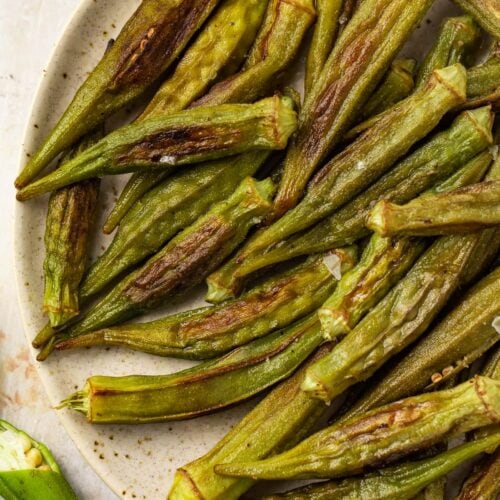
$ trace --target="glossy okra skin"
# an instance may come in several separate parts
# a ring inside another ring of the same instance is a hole
[[[460,283],[460,275],[466,267],[477,244],[478,234],[463,236],[450,236],[439,239],[424,253],[408,273],[364,318],[332,351],[329,355],[316,364],[309,368],[302,388],[312,396],[329,401],[357,382],[367,379],[388,360],[416,340],[426,330]]]
[[[380,301],[411,267],[420,254],[424,251],[426,244],[422,241],[410,239],[398,239],[384,238],[375,234],[370,240],[358,264],[355,268],[343,275],[333,294],[328,298],[318,311],[318,316],[321,322],[324,339],[333,340],[349,333],[368,311]]]
[[[500,268],[497,268],[466,293],[458,305],[423,338],[410,352],[379,381],[366,392],[347,413],[347,417],[363,413],[376,407],[404,397],[410,396],[448,378],[469,366],[499,340],[499,336],[492,325],[494,318],[500,314],[500,306],[498,299],[500,292]]]
[[[496,40],[500,39],[500,7],[496,0],[453,0],[458,6],[473,17],[483,29],[493,36]]]
[[[90,232],[93,223],[98,201],[100,184],[99,179],[93,179],[66,187],[54,192],[50,197],[47,211],[45,237],[44,241],[46,250],[44,263],[45,283],[43,308],[48,315],[51,326],[56,327],[64,324],[79,313],[80,309],[79,298],[79,288],[85,269]],[[66,157],[66,161],[70,160],[72,156],[92,145],[101,137],[103,133],[97,132],[86,139]]]
[[[457,63],[462,63],[467,66],[467,63],[474,49],[478,46],[481,36],[479,29],[472,17],[468,16],[446,18],[443,22],[434,45],[426,56],[419,69],[416,82],[417,88],[425,84],[425,83],[435,69],[439,69]]]
[[[307,365],[328,353],[330,347],[326,343],[306,362],[305,366],[275,388],[251,411],[236,425],[229,431],[227,435],[206,454],[200,458],[180,468],[176,473],[171,491],[168,496],[169,500],[205,499],[222,500],[236,500],[255,483],[250,479],[233,478],[215,474],[214,466],[229,461],[259,460],[288,449],[312,433],[320,420],[326,416],[328,409],[323,403],[308,397],[299,389]]]
[[[213,83],[237,71],[256,35],[257,31],[261,24],[268,0],[225,0],[178,63],[173,74],[162,85],[138,120],[154,116],[176,112],[186,108]],[[168,174],[164,172],[135,173],[125,187],[113,210],[109,216],[104,227],[106,233],[111,233],[121,221],[123,217],[141,196],[164,179]]]
[[[486,377],[476,377],[452,389],[425,394],[396,402],[352,418],[342,423],[333,425],[313,435],[285,453],[260,461],[227,463],[216,466],[215,472],[233,477],[251,477],[255,479],[287,479],[332,478],[360,472],[367,466],[383,463],[469,431],[500,422],[500,382]]]
[[[418,495],[421,490],[437,481],[438,486],[441,486],[440,479],[466,461],[482,453],[500,445],[500,433],[497,432],[477,442],[464,444],[430,458],[409,462],[375,471],[359,477],[348,478],[343,480],[324,482],[307,486],[282,494],[267,496],[264,500],[277,500],[281,499],[296,500],[347,500],[396,498],[400,500],[419,499],[436,500],[443,497],[442,487],[438,492],[438,496]]]
[[[239,274],[246,265],[246,261],[250,260],[263,253],[267,253],[294,234],[304,230],[330,215],[380,178],[416,142],[432,130],[445,112],[464,100],[465,92],[465,72],[462,66],[456,65],[435,72],[426,87],[412,95],[400,103],[371,129],[360,137],[335,157],[317,173],[310,185],[304,199],[294,208],[273,224],[256,233],[239,251],[235,256],[208,279],[209,296],[214,295],[230,297],[237,293]],[[487,123],[491,128],[491,114],[487,112]]]
[[[142,266],[125,277],[76,324],[56,336],[56,342],[91,331],[107,327],[129,319],[162,304],[170,297],[181,291],[200,283],[213,269],[242,242],[251,227],[259,222],[270,210],[270,200],[274,191],[274,185],[269,179],[258,182],[251,178],[246,178],[230,198],[213,206],[206,215],[181,232],[162,249]]]
[[[377,203],[371,211],[366,223],[368,228],[383,236],[428,236],[471,232],[500,224],[500,181],[489,181],[471,185],[446,193],[420,197],[404,205],[399,205],[383,200]]]
[[[333,291],[337,284],[337,280],[324,262],[324,255],[310,257],[308,261],[267,280],[261,285],[251,290],[238,299],[213,307],[206,307],[176,314],[149,323],[131,324],[106,329],[69,339],[56,345],[58,349],[66,349],[78,347],[98,345],[119,345],[157,355],[201,360],[215,357],[286,326],[316,310]],[[346,272],[356,263],[355,247],[331,252],[340,259],[342,272]]]
[[[296,116],[291,98],[274,96],[260,101],[254,104],[233,104],[187,110],[166,116],[160,115],[124,127],[110,134],[95,145],[66,163],[62,167],[18,192],[17,200],[25,200],[69,184],[97,176],[158,169],[171,171],[180,166],[229,156],[255,149],[260,150],[284,149],[290,136],[296,128]]]
[[[323,68],[320,76],[310,93],[306,97],[300,118],[298,130],[285,159],[283,177],[274,205],[274,215],[275,219],[297,204],[303,193],[309,179],[335,145],[339,143],[342,135],[354,121],[356,111],[364,104],[383,77],[393,58],[397,54],[411,32],[431,4],[433,0],[417,0],[410,2],[403,0],[364,0],[356,10],[352,18],[341,35]]]
[[[192,106],[210,106],[218,104],[236,102],[251,102],[267,94],[276,86],[278,77],[286,69],[296,56],[307,31],[315,19],[316,13],[313,0],[270,0],[266,15],[256,40],[250,51],[246,63],[240,72],[213,86],[207,94],[195,102]]]
[[[163,376],[139,376],[117,377],[94,376],[88,379],[83,390],[77,392],[62,402],[61,406],[71,408],[84,414],[90,423],[112,423],[135,424],[188,419],[222,409],[247,399],[291,375],[295,370],[322,342],[321,330],[317,317],[313,314],[296,324],[240,347],[220,358],[205,362],[181,372]]]
[[[366,103],[360,113],[359,118],[366,119],[378,114],[384,111],[410,95],[414,88],[414,75],[416,68],[416,60],[412,59],[397,59],[392,63],[383,80],[379,86]]]
[[[30,160],[16,180],[16,187],[21,188],[25,186],[53,160],[59,153],[68,148],[84,135],[103,123],[106,118],[140,96],[153,84],[157,81],[174,61],[217,4],[219,0],[144,0],[125,25],[114,43],[79,89],[74,98],[62,117],[44,142]]]

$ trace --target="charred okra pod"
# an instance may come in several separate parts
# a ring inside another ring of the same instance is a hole
[[[427,328],[459,285],[461,274],[467,265],[477,244],[478,236],[474,235],[444,237],[435,242],[420,258],[409,272],[364,318],[332,351],[329,355],[316,364],[309,368],[302,388],[312,396],[329,401],[357,382],[367,379],[389,359],[416,340]]]
[[[139,119],[176,112],[186,108],[213,83],[237,71],[251,44],[261,23],[268,0],[225,0],[220,6],[199,35],[183,56],[173,73],[160,88]],[[106,222],[104,229],[107,234],[111,233],[120,222],[123,217],[139,198],[166,177],[166,172],[135,173],[127,184]]]
[[[379,500],[393,498],[400,500],[436,500],[443,497],[443,485],[440,479],[466,461],[484,452],[495,448],[500,445],[500,431],[473,443],[467,443],[429,458],[417,461],[413,461],[375,471],[359,477],[354,477],[336,481],[330,481],[311,485],[291,491],[285,494],[268,496],[264,500],[357,500],[362,499]],[[439,489],[436,496],[424,495],[421,490],[436,485]]]
[[[163,376],[139,376],[117,377],[93,376],[88,379],[83,390],[78,391],[62,402],[60,407],[67,407],[83,413],[90,423],[112,423],[135,424],[187,419],[213,412],[245,400],[291,375],[295,370],[322,342],[320,325],[315,313],[301,322],[240,347],[220,358],[205,362],[181,372]]]
[[[360,119],[367,119],[384,111],[410,95],[414,88],[414,76],[416,68],[416,60],[412,59],[397,59],[391,65],[382,82],[364,106],[359,116]]]
[[[194,103],[193,106],[211,106],[217,104],[236,102],[251,102],[269,93],[276,85],[276,81],[279,76],[295,57],[308,29],[315,19],[315,8],[312,0],[270,0],[268,10],[261,29],[246,61],[245,65],[240,72],[217,84],[204,96]]]
[[[356,11],[341,35],[323,68],[318,80],[305,100],[296,137],[287,154],[285,161],[282,181],[274,205],[274,218],[278,217],[297,204],[311,176],[332,149],[340,140],[343,134],[355,119],[355,113],[364,103],[380,81],[394,57],[398,52],[415,26],[423,16],[433,0],[415,0],[411,2],[404,0],[364,0]]]
[[[475,19],[481,27],[496,39],[500,39],[500,7],[498,4],[497,0],[453,0],[456,4]]]
[[[23,188],[29,183],[60,153],[71,146],[84,135],[103,123],[105,119],[139,97],[160,78],[177,57],[217,4],[219,0],[144,0],[121,31],[113,45],[107,52],[77,92],[73,100],[60,120],[20,174],[16,180],[16,187]]]
[[[378,303],[412,266],[414,262],[425,249],[425,243],[417,240],[384,238],[374,235],[370,240],[358,265],[343,276],[335,290],[318,311],[318,315],[322,325],[323,336],[327,339],[332,340],[349,333],[368,311]]]
[[[471,16],[468,16],[446,18],[443,22],[437,40],[432,48],[427,55],[419,69],[416,82],[417,88],[424,85],[434,70],[439,69],[457,63],[462,63],[467,66],[467,62],[480,40],[481,32]]]
[[[282,479],[333,478],[359,472],[366,467],[406,455],[469,431],[500,422],[500,382],[486,377],[476,377],[452,389],[429,393],[399,401],[331,426],[313,435],[285,453],[261,461],[225,463],[214,467],[217,473],[234,477],[250,477],[254,479]]]
[[[325,262],[335,257],[339,262],[341,274],[347,271],[355,264],[355,248],[338,250],[326,256],[313,256],[307,261],[275,277],[270,278],[238,299],[213,307],[206,307],[174,315],[148,323],[132,324],[110,328],[72,338],[57,344],[57,349],[66,349],[78,347],[98,345],[118,345],[158,355],[200,360],[215,357],[290,324],[316,310],[333,291],[337,284],[337,280]]]
[[[284,149],[290,135],[294,132],[296,125],[296,116],[291,98],[275,96],[271,98],[264,99],[254,104],[233,104],[214,107],[192,109],[170,115],[153,117],[146,120],[133,123],[110,134],[95,145],[65,164],[61,168],[18,192],[18,200],[25,200],[69,184],[97,176],[158,169],[172,170],[178,166],[233,155],[254,149],[263,150]]]
[[[90,230],[93,223],[98,201],[100,181],[96,179],[92,179],[58,190],[52,194],[49,201],[46,221],[45,240],[46,255],[44,262],[45,281],[44,300],[44,310],[48,315],[51,326],[56,327],[64,324],[80,312],[79,295],[79,287],[85,270]],[[96,133],[80,143],[82,144],[66,157],[67,162],[76,154],[94,144],[102,134]]]
[[[380,201],[371,211],[366,223],[368,228],[383,236],[428,236],[471,232],[500,224],[500,181],[489,181],[471,185],[447,193],[423,196],[416,199],[404,205],[398,205],[385,200]]]
[[[493,327],[493,321],[500,313],[500,305],[498,299],[500,295],[500,268],[497,268],[469,291],[455,308],[411,350],[409,354],[397,364],[348,411],[347,416],[363,413],[376,407],[417,393],[456,374],[471,364],[499,340],[499,335]]]
[[[36,441],[28,435],[13,426],[4,420],[0,420],[0,498],[7,500],[77,500],[77,497],[64,477],[55,459],[46,446]]]
[[[177,471],[172,488],[168,496],[169,500],[180,500],[206,498],[217,500],[236,500],[251,487],[254,481],[248,478],[242,479],[226,477],[215,473],[214,466],[223,462],[235,460],[242,461],[262,459],[291,447],[304,438],[311,434],[318,423],[327,413],[327,407],[322,403],[307,397],[299,388],[306,368],[302,368],[290,378],[274,389],[251,411],[217,444],[204,456],[184,466]],[[325,345],[307,362],[306,366],[313,361],[319,359],[329,351],[329,346]]]
[[[209,278],[209,299],[213,296],[230,298],[238,286],[238,273],[248,260],[258,255],[276,248],[290,236],[309,227],[328,216],[378,179],[416,142],[431,131],[447,110],[464,101],[465,95],[465,71],[462,66],[456,65],[434,72],[426,87],[415,93],[400,103],[371,129],[335,157],[317,173],[310,185],[304,198],[300,203],[272,225],[256,233],[231,260]],[[491,127],[491,116],[488,111],[488,123]],[[371,3],[365,0],[362,5]]]
[[[213,206],[208,213],[176,236],[161,250],[141,267],[128,275],[120,282],[100,301],[96,304],[80,322],[55,337],[60,340],[110,326],[126,320],[164,303],[167,298],[185,289],[200,283],[215,267],[241,243],[252,226],[256,224],[267,214],[270,207],[270,200],[274,191],[274,185],[269,179],[258,182],[251,178],[246,178],[230,198]]]

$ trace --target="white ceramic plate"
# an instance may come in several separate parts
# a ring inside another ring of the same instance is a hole
[[[254,403],[250,402],[237,408],[189,421],[139,426],[90,426],[81,415],[65,410],[59,412],[64,426],[84,456],[108,485],[122,498],[164,499],[177,467],[201,455],[223,436],[230,426],[240,419]],[[27,126],[20,165],[25,164],[27,154],[33,152],[64,110],[80,84],[102,55],[108,39],[117,35],[121,27],[140,2],[136,0],[84,0],[76,11],[57,47],[43,76]],[[76,350],[54,355],[46,362],[38,365],[38,370],[51,403],[55,405],[75,390],[82,387],[87,376],[101,374],[114,375],[170,373],[189,366],[189,362],[159,358],[140,353],[115,348],[111,350],[95,348],[91,350]],[[42,265],[44,255],[43,238],[47,197],[18,205],[16,216],[16,245],[18,290],[26,333],[29,343],[45,322],[41,310],[43,286]],[[448,0],[437,0],[421,30],[417,30],[404,52],[420,57],[434,38],[428,34],[435,31],[442,16],[456,12]],[[125,179],[116,177],[105,179],[102,186],[103,198],[100,213],[100,227]],[[163,314],[193,307],[202,303],[201,294],[194,292],[189,302],[174,304],[164,310]],[[100,255],[108,239],[99,233],[93,246],[93,256]]]

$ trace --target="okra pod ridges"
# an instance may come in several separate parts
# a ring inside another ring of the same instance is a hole
[[[303,320],[282,330],[238,348],[222,357],[198,365],[180,372],[163,376],[142,376],[114,377],[94,376],[88,379],[83,390],[77,392],[61,403],[60,408],[68,407],[84,414],[90,423],[119,423],[134,424],[187,419],[215,411],[245,400],[291,375],[295,370],[323,342],[316,314],[312,314]]]
[[[112,114],[138,98],[160,78],[168,68],[173,63],[195,33],[219,2],[219,0],[184,0],[172,2],[172,0],[144,0],[125,25],[114,43],[81,86],[62,117],[16,179],[16,187],[21,188],[27,185],[60,153],[71,146],[83,136],[104,122]]]
[[[403,463],[399,465],[388,467],[357,477],[347,478],[342,480],[323,482],[296,489],[287,493],[267,496],[263,500],[277,500],[281,499],[296,500],[338,500],[385,499],[396,498],[400,500],[418,499],[423,500],[437,499],[442,497],[415,496],[421,489],[438,482],[441,495],[445,485],[441,483],[440,479],[466,461],[484,452],[488,452],[500,445],[500,431],[475,442],[466,443],[427,459]]]
[[[72,183],[97,176],[110,175],[134,171],[171,170],[183,165],[229,156],[251,150],[269,150],[285,148],[289,137],[295,130],[297,119],[291,98],[274,96],[251,104],[232,104],[186,110],[170,115],[153,117],[124,127],[110,134],[99,142],[52,173],[18,192],[17,198],[22,201]]]
[[[105,329],[62,341],[55,346],[58,350],[97,345],[117,345],[159,355],[192,359],[208,359],[225,353],[234,348],[284,327],[317,309],[324,301],[337,285],[337,280],[324,262],[325,255],[313,256],[304,263],[267,280],[238,299],[213,307],[206,307],[173,315],[150,323],[132,324]],[[332,253],[339,260],[341,273],[347,272],[356,262],[355,248],[338,249]]]
[[[409,269],[425,247],[425,243],[409,239],[398,239],[385,238],[375,235],[370,240],[358,265],[342,277],[332,296],[325,302],[318,312],[318,316],[321,322],[323,335],[326,340],[334,340],[341,336],[349,333],[352,329],[369,310],[378,303]]]
[[[387,462],[467,432],[500,422],[500,382],[486,377],[478,376],[452,389],[425,394],[387,405],[327,428],[315,434],[287,452],[261,461],[228,463],[216,466],[217,473],[234,477],[249,477],[255,479],[289,479],[332,478],[357,473],[367,467]]]
[[[208,279],[209,289],[218,290],[214,295],[228,298],[232,296],[239,280],[238,274],[248,260],[276,248],[294,234],[304,230],[330,215],[368,187],[379,178],[420,139],[426,136],[440,120],[447,111],[464,101],[465,97],[466,76],[464,66],[454,65],[440,70],[436,70],[426,86],[400,103],[385,117],[378,122],[368,133],[363,135],[334,158],[318,172],[311,182],[304,198],[299,204],[270,226],[259,231],[240,249],[236,255]],[[491,121],[491,114],[487,112],[487,120]]]
[[[455,3],[466,12],[473,16],[480,26],[496,40],[500,39],[500,7],[498,4],[497,0],[454,0]]]

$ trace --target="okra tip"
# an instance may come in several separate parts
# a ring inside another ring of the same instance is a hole
[[[381,200],[375,205],[368,215],[365,224],[367,228],[373,231],[382,236],[388,236],[389,232],[387,229],[387,222],[386,218],[387,214],[390,209],[391,203],[386,200]]]
[[[312,398],[319,399],[325,402],[325,403],[329,403],[331,399],[328,388],[308,369],[305,374],[304,378],[301,384],[301,390],[306,393]]]
[[[465,68],[462,64],[458,63],[441,69],[434,70],[432,74],[433,78],[440,82],[444,86],[453,94],[457,97],[458,104],[464,103],[466,99],[466,94],[467,72]]]
[[[72,394],[67,398],[62,401],[54,408],[58,410],[62,409],[67,408],[74,410],[87,416],[89,409],[89,398],[88,389],[87,385],[81,390],[77,391]]]

